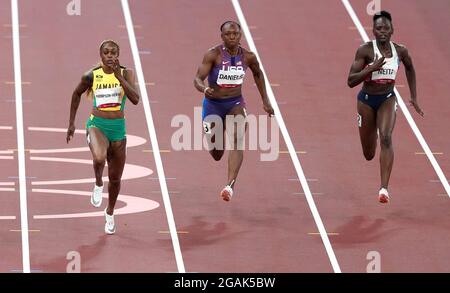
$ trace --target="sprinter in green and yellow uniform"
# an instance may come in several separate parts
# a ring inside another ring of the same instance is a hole
[[[69,125],[67,132],[67,143],[73,138],[75,127],[75,118],[82,94],[86,92],[93,100],[93,108],[86,124],[87,141],[93,157],[93,164],[96,181],[91,198],[91,204],[99,208],[102,202],[103,183],[102,176],[105,162],[108,161],[108,176],[109,180],[108,189],[108,204],[104,212],[106,221],[105,228],[105,233],[114,235],[116,228],[113,216],[114,208],[120,189],[121,180],[126,158],[126,133],[124,111],[124,106],[127,99],[136,105],[139,101],[139,95],[134,87],[135,81],[133,71],[120,65],[118,57],[120,49],[117,43],[112,40],[105,40],[100,46],[101,64],[85,73],[72,95]]]

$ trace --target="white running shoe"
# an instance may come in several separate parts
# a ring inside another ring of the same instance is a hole
[[[100,207],[102,202],[102,200],[103,186],[96,186],[95,184],[91,197],[91,204],[95,207]]]
[[[106,208],[105,207],[104,213],[106,222],[105,225],[105,233],[110,235],[114,234],[116,230],[116,226],[114,220],[114,215],[108,215],[106,211],[108,209]]]
[[[224,201],[230,201],[232,196],[233,196],[233,189],[228,185],[226,185],[221,192],[221,197],[222,197]]]
[[[387,189],[383,188],[381,188],[379,192],[379,194],[378,199],[380,203],[388,203],[390,198],[389,199],[389,195]]]

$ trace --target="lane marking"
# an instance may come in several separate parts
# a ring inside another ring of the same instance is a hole
[[[17,101],[14,99],[5,99],[6,102],[10,103],[14,103]],[[24,103],[32,102],[32,101],[31,99],[27,99],[23,98],[22,101]]]
[[[0,156],[0,159],[11,160],[9,159],[14,159],[14,156]]]
[[[334,236],[336,236],[340,234],[336,232],[335,232],[327,232],[327,235]],[[318,232],[309,232],[306,234],[311,235],[320,235],[320,233]]]
[[[180,194],[180,191],[169,191],[169,194]],[[153,191],[150,193],[161,193],[161,191]]]
[[[280,84],[276,83],[271,83],[269,84],[273,87],[277,87],[282,86]],[[253,83],[253,86],[257,86],[256,83]],[[252,39],[255,40],[255,38]]]
[[[305,180],[311,182],[315,182],[319,181],[319,179],[309,178]],[[299,178],[288,178],[288,181],[299,181]]]
[[[169,153],[172,151],[170,150],[159,150],[160,153]],[[144,149],[144,150],[141,151],[144,152],[149,152],[153,153],[153,150],[148,149]]]
[[[18,152],[21,150],[19,149],[9,149],[6,151],[12,152],[10,153]],[[26,152],[30,151],[30,149],[25,149],[24,147],[23,151]]]
[[[303,192],[296,192],[292,194],[296,195],[305,195],[305,193]],[[310,193],[313,195],[324,195],[324,193],[314,192]]]
[[[11,150],[2,150],[1,149],[0,154],[12,154],[15,153]]]
[[[415,152],[415,155],[426,155],[426,153],[424,152]],[[443,155],[443,153],[441,152],[432,152],[433,155]]]
[[[2,27],[11,28],[12,26],[12,24],[6,23],[2,25],[4,26]],[[27,24],[19,24],[19,28],[22,28],[27,27]]]
[[[90,150],[88,146],[83,147],[70,148],[52,149],[30,149],[30,154],[40,154],[49,153],[53,154],[56,153],[79,152],[89,152]],[[145,144],[148,141],[142,137],[129,134],[127,134],[127,149]],[[64,128],[38,127],[28,127],[28,130],[30,131],[51,132],[64,133],[68,130]],[[86,135],[86,131],[83,129],[75,130],[75,134],[81,134]]]
[[[169,234],[170,232],[171,231],[166,231],[167,230],[163,231],[158,231],[158,233],[163,234]],[[187,234],[190,232],[186,231],[177,231],[178,234]]]
[[[0,220],[14,220],[17,218],[14,216],[0,216]]]
[[[126,25],[121,24],[123,25],[118,25],[118,28],[125,29],[125,27],[128,31],[128,27],[127,23]],[[137,29],[141,29],[142,27],[142,25],[141,25],[135,24],[137,25],[133,25],[132,28]],[[127,38],[128,40],[129,38],[129,33]]]
[[[4,83],[7,85],[16,85],[16,82],[14,81],[5,81]],[[28,81],[19,81],[21,82],[17,82],[23,85],[29,85],[32,83]]]
[[[398,103],[401,109],[413,132],[416,136],[419,142],[431,163],[443,186],[448,196],[450,197],[450,186],[442,170],[431,151],[429,147],[417,126],[401,96],[396,87],[395,86],[394,91],[398,99]],[[358,29],[360,35],[366,43],[370,40],[359,19],[348,0],[341,0],[343,4],[354,23]]]
[[[126,163],[125,164],[122,176],[122,181],[150,176],[154,172],[150,169],[139,165],[137,165]],[[88,178],[74,179],[62,180],[40,181],[32,181],[30,185],[51,185],[70,184],[91,183],[95,182],[95,178],[90,177]],[[92,165],[92,160],[82,159],[59,158],[55,157],[37,157],[31,156],[29,160],[36,161],[57,162],[76,163],[81,164]],[[101,177],[105,182],[109,182],[108,176]]]
[[[282,154],[289,154],[289,151],[280,150],[279,153]],[[307,152],[305,151],[296,151],[297,154],[307,154]]]
[[[31,273],[41,273],[44,271],[42,270],[36,269],[32,269],[28,272]],[[13,269],[9,271],[11,271],[12,272],[21,273],[24,271],[20,269]]]
[[[155,128],[149,101],[149,98],[145,84],[145,80],[140,58],[131,15],[127,0],[121,0],[122,8],[124,15],[127,30],[128,34],[137,76],[140,91],[148,129],[153,152],[163,199],[170,232],[176,260],[177,268],[180,273],[186,273],[180,246],[175,222],[173,214],[165,176]]]
[[[15,182],[0,182],[0,186],[15,186]]]
[[[11,130],[14,128],[11,126],[0,126],[0,130]]]
[[[139,40],[141,40],[145,38],[142,36],[136,36],[136,39]],[[127,39],[128,41],[128,35],[126,36],[121,36],[120,39]]]
[[[349,26],[348,29],[351,30],[356,30],[359,29],[355,26]],[[364,25],[364,29],[368,29],[369,30],[373,28],[366,26],[365,26]]]
[[[436,183],[440,183],[441,181],[440,180],[432,179],[428,181],[431,181],[429,182]],[[450,181],[449,180],[449,182],[450,182]]]
[[[21,225],[22,251],[23,273],[30,273],[29,237],[28,230],[29,229],[28,225],[27,196],[25,174],[25,157],[23,117],[22,96],[22,82],[21,71],[20,48],[19,20],[18,1],[16,0],[11,0],[12,25],[13,37],[14,73],[14,80],[16,103],[16,115],[17,135],[18,159],[19,183],[20,203]]]
[[[22,232],[22,230],[20,229],[14,230],[16,229],[11,229],[10,232]],[[42,230],[28,230],[28,232],[39,232]]]
[[[118,201],[125,203],[125,206],[114,210],[114,215],[119,215],[134,214],[149,211],[157,208],[161,205],[158,202],[142,197],[120,194],[119,193]],[[55,219],[74,218],[97,217],[104,217],[104,211],[87,212],[64,214],[42,215],[34,215],[32,219]],[[81,195],[87,197],[91,197],[91,192],[89,191],[66,190],[44,189],[32,189],[32,192],[48,194],[63,194],[64,196],[71,195]],[[103,193],[102,197],[106,199],[108,198],[108,193]]]
[[[274,94],[267,75],[264,69],[261,58],[258,53],[251,34],[238,0],[231,0],[244,33],[246,39],[251,51],[255,54],[260,63],[260,67],[265,77],[266,88],[269,99],[275,112],[275,116],[289,152],[302,187],[305,193],[309,207],[321,236],[322,240],[335,273],[341,272],[339,265],[320,216],[310,190],[304,173],[295,149],[280,111]]]

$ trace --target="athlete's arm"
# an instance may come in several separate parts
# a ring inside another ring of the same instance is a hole
[[[407,79],[411,97],[410,98],[410,104],[415,108],[416,112],[420,114],[423,117],[424,113],[420,107],[417,100],[416,83],[416,77],[415,70],[413,65],[412,60],[406,47],[400,46],[397,49],[399,53],[401,60],[403,63],[405,67],[405,71]]]
[[[79,106],[81,95],[92,86],[93,80],[93,71],[89,71],[83,75],[80,82],[79,83],[75,89],[72,95],[70,111],[69,126],[67,131],[66,142],[67,140],[67,144],[73,136],[75,130],[75,126],[74,124],[77,110]]]
[[[353,88],[363,82],[369,74],[382,68],[383,65],[385,64],[384,57],[378,58],[378,56],[375,56],[376,59],[373,64],[369,65],[370,66],[365,67],[366,63],[367,51],[369,48],[367,44],[366,44],[359,47],[356,53],[355,58],[350,70],[347,83],[349,87]]]
[[[255,54],[250,52],[246,52],[246,58],[248,66],[251,70],[253,74],[254,80],[257,86],[259,92],[261,96],[263,103],[264,110],[271,116],[274,115],[274,111],[268,98],[265,83],[264,75],[259,65],[259,63]]]
[[[198,68],[194,81],[194,85],[197,90],[209,96],[213,96],[214,89],[211,88],[206,86],[204,82],[209,73],[212,69],[214,65],[215,60],[217,57],[217,53],[215,49],[210,49],[204,56],[202,63]]]
[[[133,71],[129,69],[125,69],[123,70],[123,74],[122,76],[119,60],[117,59],[114,65],[113,69],[115,77],[118,79],[121,85],[124,90],[126,97],[135,105],[139,104],[138,103],[140,98],[138,93],[136,89],[135,88],[135,79]]]

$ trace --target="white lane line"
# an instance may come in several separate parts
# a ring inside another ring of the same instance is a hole
[[[3,159],[7,160],[11,160],[15,158],[12,156],[0,156],[0,160]]]
[[[280,111],[274,94],[266,73],[263,66],[261,58],[260,58],[253,40],[248,26],[238,0],[232,0],[233,5],[251,51],[256,55],[260,63],[260,67],[265,77],[265,83],[269,99],[275,112],[275,116],[281,131],[299,179],[302,187],[305,193],[306,198],[316,224],[320,233],[324,245],[333,268],[334,272],[338,273],[342,272],[340,268],[326,231],[316,206],[310,190],[304,173],[287,129]]]
[[[177,231],[173,214],[169,195],[162,162],[154,124],[151,111],[148,95],[141,63],[131,15],[127,0],[121,0],[124,15],[134,62],[140,91],[148,129],[153,152],[158,176],[164,204],[169,227],[176,260],[177,268],[180,273],[185,273],[185,269],[178,237]]]
[[[315,182],[319,181],[319,179],[309,178],[308,178],[305,180],[311,182]],[[298,178],[288,178],[288,181],[300,181],[300,179]]]
[[[22,251],[23,273],[30,273],[29,239],[28,228],[27,195],[25,173],[25,155],[24,138],[23,119],[22,96],[21,64],[20,55],[19,24],[19,19],[18,4],[17,0],[11,0],[12,25],[13,35],[14,74],[15,78],[16,115],[18,158],[19,182],[20,203],[21,225]]]
[[[11,130],[14,128],[11,126],[0,126],[0,130]]]
[[[15,186],[15,182],[0,182],[0,186]]]
[[[0,216],[0,220],[14,220],[17,218],[14,216]]]
[[[15,153],[11,150],[2,150],[1,149],[0,154],[12,154]]]
[[[429,147],[417,126],[401,96],[396,87],[395,86],[394,91],[398,99],[398,103],[413,132],[416,136],[419,142],[431,163],[441,182],[448,196],[450,197],[450,186],[441,168],[437,162]],[[348,13],[352,19],[359,32],[359,33],[364,41],[367,42],[370,40],[366,32],[359,19],[348,0],[341,0],[346,9]]]

